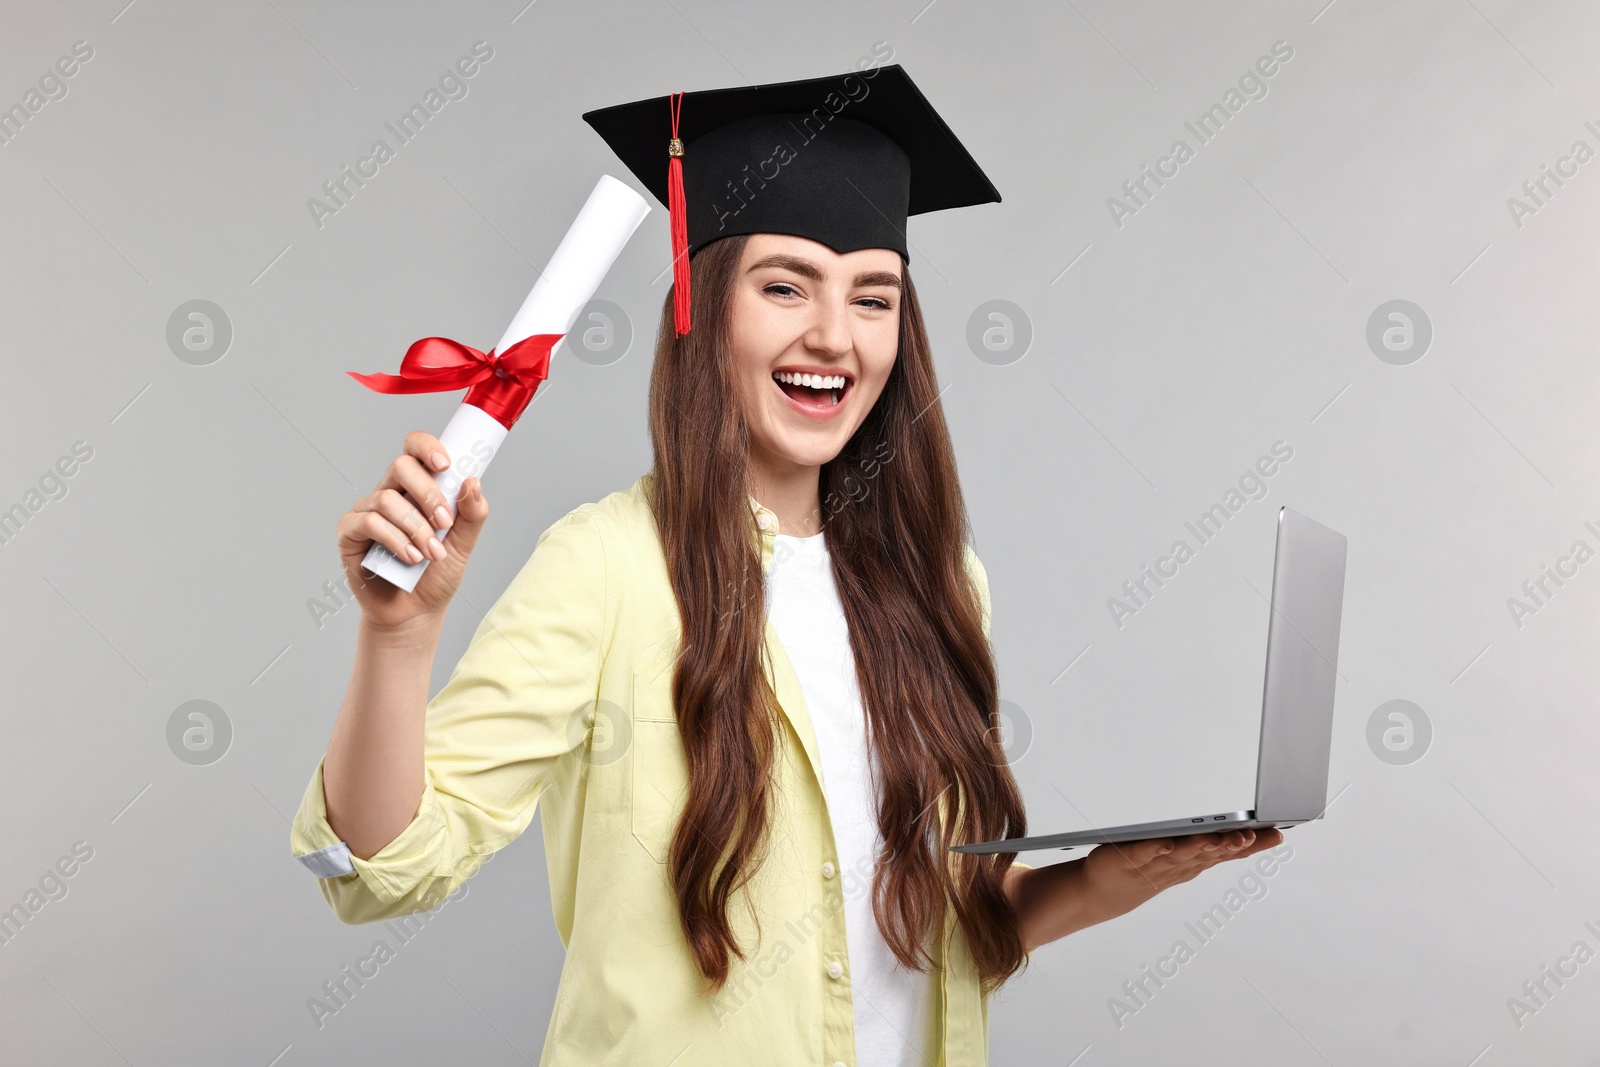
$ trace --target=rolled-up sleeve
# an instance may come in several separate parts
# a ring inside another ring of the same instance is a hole
[[[598,693],[609,591],[604,542],[595,506],[588,503],[562,517],[541,534],[530,557],[480,623],[445,685],[429,702],[425,716],[425,782],[416,816],[397,836],[369,859],[353,857],[328,822],[323,787],[324,758],[319,760],[292,822],[291,854],[318,878],[324,896],[340,921],[357,925],[434,908],[470,878],[490,855],[520,835],[531,822],[554,763],[582,749]]]

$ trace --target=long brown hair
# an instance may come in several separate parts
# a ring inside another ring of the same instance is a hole
[[[952,903],[987,996],[1026,963],[1014,911],[1000,887],[1013,856],[950,853],[948,845],[1027,833],[1021,796],[999,743],[996,670],[963,554],[970,532],[917,295],[906,272],[900,304],[898,355],[885,387],[861,427],[820,473],[823,529],[846,619],[879,782],[878,821],[884,849],[873,875],[873,908],[881,934],[903,965],[924,971],[934,963],[922,940],[944,925]],[[764,857],[769,831],[768,801],[779,734],[778,707],[761,668],[766,618],[759,534],[748,500],[749,435],[729,342],[732,295],[746,236],[732,236],[703,247],[690,262],[693,314],[690,333],[675,337],[669,292],[659,324],[649,398],[649,426],[654,454],[651,500],[681,618],[683,639],[672,688],[690,779],[684,811],[671,841],[669,867],[683,930],[698,968],[716,992],[729,977],[730,953],[746,959],[726,917],[727,905]]]

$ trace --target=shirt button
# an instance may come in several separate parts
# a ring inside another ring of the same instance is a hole
[[[822,866],[822,874],[825,879],[832,879],[835,874],[835,865],[830,861],[825,861]]]
[[[836,980],[842,977],[843,971],[843,967],[836,961],[828,963],[826,970],[829,977]]]
[[[772,515],[765,513],[758,514],[757,522],[760,529],[765,530],[769,530],[772,525]]]
[[[835,1061],[832,1065],[832,1067],[848,1067],[843,1061]]]

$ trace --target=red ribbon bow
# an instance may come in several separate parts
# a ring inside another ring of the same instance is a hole
[[[401,362],[399,374],[361,374],[350,370],[346,373],[368,388],[381,393],[404,394],[469,389],[462,401],[478,407],[509,430],[527,407],[539,385],[547,378],[551,351],[563,334],[532,335],[512,345],[502,354],[484,352],[444,337],[426,337],[411,344]]]

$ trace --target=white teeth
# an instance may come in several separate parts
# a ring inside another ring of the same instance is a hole
[[[772,376],[777,380],[785,383],[799,385],[815,389],[843,390],[847,380],[843,375],[824,376],[789,372],[777,372]]]

